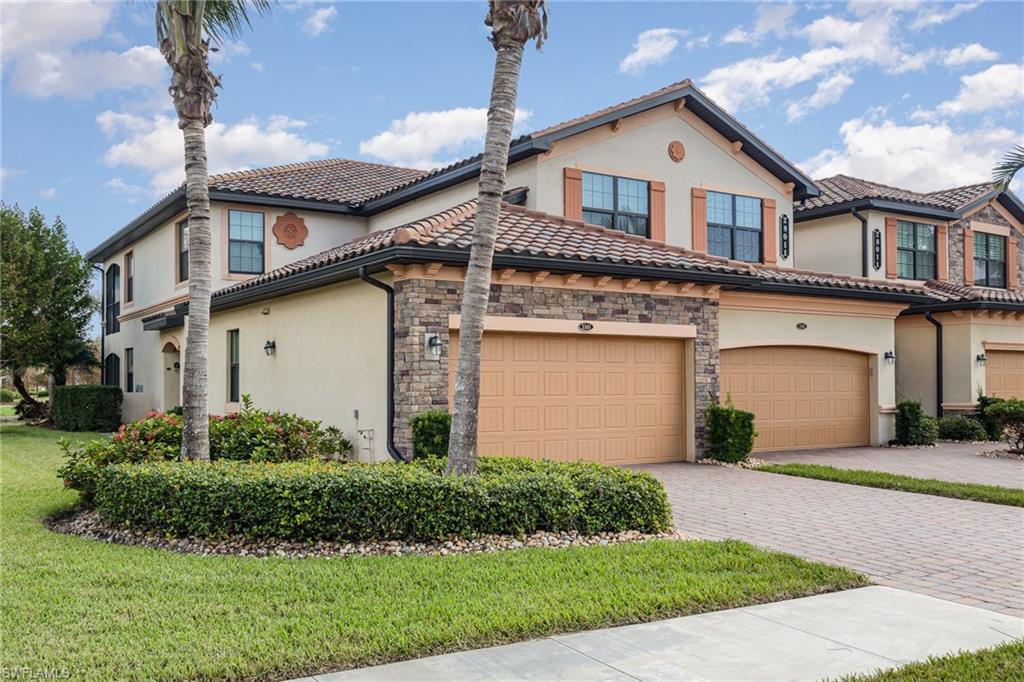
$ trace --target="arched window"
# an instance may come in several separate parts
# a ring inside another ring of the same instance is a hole
[[[106,356],[104,363],[104,384],[112,386],[120,386],[120,358],[116,353],[111,353]]]
[[[120,313],[120,267],[116,264],[111,264],[108,269],[106,275],[105,308],[105,330],[107,334],[112,334],[119,331],[119,324],[118,317]]]

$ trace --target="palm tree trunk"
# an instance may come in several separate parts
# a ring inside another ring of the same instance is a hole
[[[184,357],[183,380],[183,412],[182,459],[209,461],[208,374],[207,363],[212,269],[210,209],[205,138],[205,127],[202,121],[191,118],[183,128],[185,155],[186,188],[189,228],[189,297],[188,329]]]
[[[456,371],[453,412],[446,473],[473,474],[477,468],[477,433],[480,390],[480,352],[484,322],[490,290],[492,265],[502,198],[505,185],[508,157],[517,100],[518,83],[524,50],[522,42],[500,38],[496,48],[496,56],[478,197],[478,205],[469,262],[463,289],[459,335],[459,353]]]

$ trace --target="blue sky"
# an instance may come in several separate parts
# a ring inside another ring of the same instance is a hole
[[[549,39],[541,53],[528,49],[520,90],[520,131],[538,128],[689,78],[814,178],[841,172],[922,190],[986,180],[993,162],[1014,143],[1024,143],[1024,3],[590,3],[553,0]],[[283,2],[214,58],[223,85],[208,134],[212,172],[338,156],[425,167],[445,163],[479,151],[494,55],[482,24],[487,3],[362,3]],[[167,71],[154,45],[151,3],[21,3],[5,1],[0,8],[3,29],[2,134],[3,199],[62,216],[79,248],[87,250],[181,182],[181,141],[166,92]]]

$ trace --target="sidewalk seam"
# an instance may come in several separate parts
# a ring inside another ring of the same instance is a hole
[[[574,652],[598,663],[606,667],[622,674],[629,678],[638,682],[643,682],[642,678],[637,677],[608,663],[577,649],[574,647],[553,637],[549,637],[548,639]]]

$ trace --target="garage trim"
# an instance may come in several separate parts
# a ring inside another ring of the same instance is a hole
[[[1019,343],[1017,342],[1005,342],[983,341],[983,347],[986,351],[990,350],[997,351],[1024,351],[1024,342]]]
[[[787,340],[753,340],[720,345],[721,350],[770,346],[797,346],[804,347],[825,348],[855,352],[867,355],[879,355],[882,351],[878,348],[848,344],[841,344],[813,339],[805,340],[789,339]]]
[[[576,320],[524,317],[485,316],[484,331],[553,334],[580,334],[610,336],[636,336],[666,338],[691,339],[696,338],[696,325],[686,325]],[[461,318],[460,314],[449,314],[449,329],[460,330]]]

